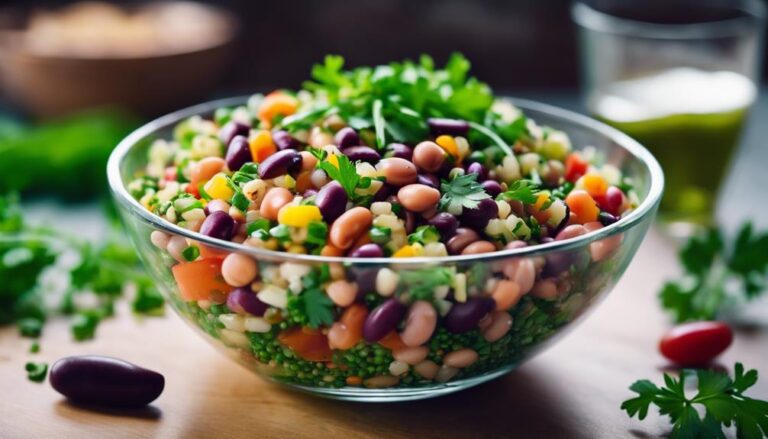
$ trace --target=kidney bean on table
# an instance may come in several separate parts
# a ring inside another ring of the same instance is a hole
[[[366,319],[363,328],[363,334],[364,338],[367,342],[372,343],[379,341],[390,332],[394,330],[402,319],[408,309],[395,298],[390,298],[372,310]]]
[[[277,177],[299,169],[301,168],[302,158],[300,154],[295,149],[286,149],[277,152],[269,156],[262,162],[258,168],[258,172],[261,179],[269,179]]]
[[[59,360],[51,366],[50,377],[50,383],[54,389],[74,402],[109,407],[132,408],[145,406],[155,400],[163,392],[165,381],[161,374],[115,358],[99,356],[71,356]]]

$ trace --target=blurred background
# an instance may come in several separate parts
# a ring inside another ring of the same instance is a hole
[[[130,1],[88,2],[10,0],[0,8],[0,193],[16,189],[28,194],[60,195],[67,200],[81,200],[104,192],[103,164],[114,143],[143,121],[178,108],[218,97],[264,91],[277,87],[297,87],[308,77],[311,66],[329,52],[344,55],[348,66],[373,65],[429,53],[441,65],[452,51],[461,51],[473,62],[473,73],[500,93],[531,98],[583,112],[595,114],[585,103],[583,64],[579,30],[572,17],[570,0],[428,0],[326,1],[286,0],[275,2],[236,0],[197,3]],[[768,178],[737,163],[747,154],[750,162],[768,159],[768,148],[759,140],[768,136],[768,128],[759,123],[768,117],[765,99],[755,100],[749,126],[735,169],[726,180],[751,180]],[[642,17],[612,6],[611,14],[661,23],[683,24],[722,19],[712,8],[669,8],[669,2],[642,2]],[[759,87],[767,80],[765,68],[753,79]],[[766,58],[762,50],[749,58],[761,65]],[[598,1],[585,3],[629,5],[633,2]],[[720,209],[732,209],[730,196],[719,204]]]

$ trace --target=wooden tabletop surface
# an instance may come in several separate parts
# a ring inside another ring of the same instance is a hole
[[[19,338],[14,328],[0,329],[0,438],[144,438],[249,437],[270,438],[375,437],[444,438],[451,437],[594,438],[657,437],[668,431],[668,422],[654,413],[644,422],[629,419],[619,408],[620,402],[632,395],[627,388],[634,380],[647,377],[659,383],[665,362],[656,351],[657,341],[670,323],[657,306],[656,293],[664,279],[677,272],[674,250],[658,232],[651,231],[619,285],[596,310],[554,346],[509,375],[464,392],[435,399],[405,403],[371,404],[331,401],[292,392],[266,382],[217,352],[169,311],[167,317],[138,320],[123,308],[117,317],[102,324],[94,342],[73,343],[65,322],[53,322],[46,328],[40,354],[28,354],[29,340]],[[70,405],[46,383],[38,384],[27,381],[23,365],[28,360],[53,362],[62,356],[87,353],[117,356],[165,374],[166,390],[149,409],[136,412],[92,412]],[[736,360],[758,370],[764,378],[751,391],[752,396],[768,399],[768,330],[739,331],[734,345],[720,360],[730,368]]]

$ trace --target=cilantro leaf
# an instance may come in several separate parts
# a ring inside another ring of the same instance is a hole
[[[670,438],[725,438],[723,428],[735,425],[738,438],[759,439],[768,435],[768,402],[747,397],[743,393],[757,382],[757,370],[751,370],[744,374],[743,364],[736,363],[734,370],[734,379],[730,378],[727,374],[710,370],[683,370],[678,379],[664,373],[665,386],[659,387],[647,380],[637,381],[629,388],[639,396],[624,401],[620,407],[631,417],[637,416],[641,420],[645,419],[651,405],[657,406],[660,414],[669,416],[673,426]],[[698,386],[697,393],[692,398],[686,395],[686,377],[696,375]],[[704,417],[700,417],[697,407],[703,411]]]
[[[507,191],[503,192],[500,197],[507,200],[516,200],[526,204],[534,204],[537,202],[539,191],[538,186],[529,180],[517,180],[510,185]]]
[[[314,288],[304,291],[301,295],[306,313],[309,319],[309,326],[313,328],[317,328],[323,325],[330,325],[334,322],[333,309],[333,303],[327,295],[320,288]]]
[[[361,178],[357,173],[355,165],[351,162],[347,156],[343,155],[336,155],[338,167],[328,161],[319,162],[319,165],[326,173],[330,178],[339,182],[342,186],[350,199],[353,199],[355,195],[355,190],[359,185]]]
[[[443,180],[441,186],[442,196],[440,200],[439,207],[442,211],[447,211],[453,214],[460,214],[464,208],[473,209],[477,207],[480,201],[490,198],[490,196],[477,181],[477,174],[463,174],[449,181]]]

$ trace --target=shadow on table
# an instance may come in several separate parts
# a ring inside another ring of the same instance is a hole
[[[77,403],[69,400],[64,399],[56,404],[55,409],[58,414],[71,418],[77,418],[70,416],[73,411],[82,412],[92,412],[115,417],[140,419],[154,421],[159,420],[162,416],[162,411],[153,405],[137,408],[116,408],[104,407],[88,404]]]

